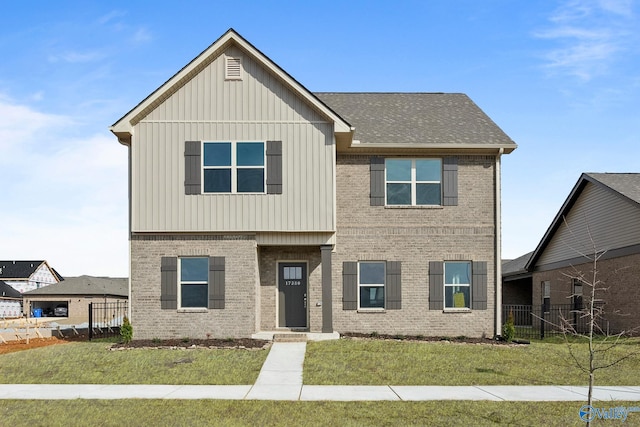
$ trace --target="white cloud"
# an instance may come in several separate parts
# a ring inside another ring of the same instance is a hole
[[[37,111],[25,105],[17,105],[0,97],[0,180],[3,184],[2,205],[0,212],[0,223],[4,225],[0,233],[0,259],[46,259],[63,275],[84,274],[122,276],[128,274],[127,225],[127,151],[106,131],[85,137],[77,136],[76,123],[66,117]]]
[[[631,1],[587,0],[576,0],[565,2],[548,18],[551,25],[533,33],[534,37],[547,40],[554,45],[544,56],[545,68],[553,73],[561,73],[576,76],[582,81],[588,81],[597,76],[607,74],[613,65],[630,46],[629,34],[634,33],[636,24]]]

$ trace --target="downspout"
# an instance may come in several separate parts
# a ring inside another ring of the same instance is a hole
[[[504,149],[500,148],[496,157],[495,180],[495,199],[496,203],[495,222],[495,293],[495,331],[494,336],[501,335],[502,331],[502,292],[501,251],[502,238],[501,237],[501,159]]]

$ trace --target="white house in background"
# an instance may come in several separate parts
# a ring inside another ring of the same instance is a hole
[[[43,287],[58,283],[64,280],[55,270],[48,265],[47,261],[41,260],[37,261],[0,261],[0,280],[4,282],[19,292],[23,293]]]

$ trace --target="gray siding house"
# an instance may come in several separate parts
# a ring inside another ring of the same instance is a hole
[[[137,338],[190,337],[247,337],[261,331],[296,330],[315,332],[373,332],[397,334],[492,336],[500,326],[500,158],[517,147],[466,95],[433,93],[312,93],[232,29],[109,128],[129,151],[130,180],[131,318]]]
[[[640,324],[640,313],[637,308],[640,297],[640,173],[583,173],[579,179],[527,263],[524,269],[532,274],[532,304],[541,304],[546,298],[550,304],[583,305],[589,301],[594,267],[592,260],[595,253],[598,258],[596,265],[600,291],[596,293],[597,303],[603,308],[604,320],[600,326],[606,332],[617,333],[629,330],[637,335]]]

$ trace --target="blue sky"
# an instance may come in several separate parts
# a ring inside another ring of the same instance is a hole
[[[511,259],[534,249],[582,172],[640,172],[640,0],[577,0],[569,1],[463,0],[398,1],[393,3],[385,1],[261,1],[223,2],[213,1],[169,3],[120,1],[11,2],[4,4],[0,24],[0,177],[1,188],[0,231],[0,259],[45,259],[63,275],[128,275],[127,207],[127,153],[107,128],[218,38],[231,26],[311,91],[460,92],[468,94],[519,146],[515,152],[503,157],[503,256]]]

